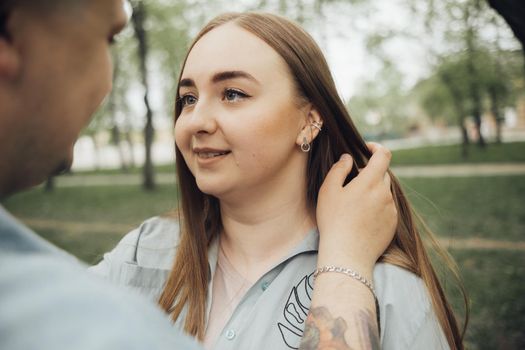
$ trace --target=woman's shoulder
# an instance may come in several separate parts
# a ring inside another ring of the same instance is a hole
[[[145,220],[139,227],[128,234],[122,239],[122,243],[127,244],[131,244],[140,248],[140,249],[161,250],[167,250],[176,248],[178,245],[180,237],[179,224],[178,220],[165,216],[157,216]]]
[[[388,263],[377,263],[374,272],[374,283],[379,304],[383,345],[384,349],[412,349],[414,344],[426,340],[435,345],[429,348],[436,349],[447,349],[448,347],[432,304],[429,293],[424,281],[420,277],[404,268]]]
[[[430,305],[429,302],[428,293],[424,281],[418,276],[412,272],[399,266],[388,263],[377,263],[374,269],[374,283],[377,294],[386,302],[388,303],[405,299],[409,300],[413,303],[418,301],[417,305]],[[417,295],[418,299],[414,299]]]
[[[119,265],[125,263],[133,264],[139,266],[149,268],[170,270],[180,239],[180,233],[178,220],[168,217],[163,217],[157,216],[146,220],[136,228],[126,234],[116,246],[108,253],[104,254],[104,258],[102,262],[96,265],[101,267],[108,264],[113,265]],[[96,266],[91,269],[96,271]]]

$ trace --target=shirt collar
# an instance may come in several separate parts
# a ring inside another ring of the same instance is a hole
[[[298,255],[305,253],[317,252],[319,247],[319,232],[317,228],[311,228],[301,242],[294,247],[287,255],[276,264],[276,266],[284,262],[289,260]],[[209,272],[209,282],[211,283],[216,270],[217,263],[219,250],[219,237],[217,236],[212,242],[209,247],[208,252]]]

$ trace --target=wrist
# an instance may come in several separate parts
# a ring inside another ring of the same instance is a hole
[[[332,249],[320,245],[318,255],[317,267],[320,268],[324,266],[336,266],[344,268],[349,268],[357,272],[366,278],[371,278],[373,274],[373,270],[376,262],[374,258],[371,258],[362,252],[354,252],[349,249],[342,249],[339,247],[336,249]]]

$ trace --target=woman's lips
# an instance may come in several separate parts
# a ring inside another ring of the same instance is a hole
[[[231,153],[228,151],[221,151],[217,152],[197,152],[198,157],[200,158],[207,159],[216,157],[228,154],[229,153]]]
[[[226,155],[232,152],[228,150],[213,149],[211,148],[194,148],[193,151],[197,156],[198,160],[211,160],[219,158],[221,158]]]

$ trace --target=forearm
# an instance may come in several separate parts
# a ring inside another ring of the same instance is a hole
[[[351,277],[340,273],[333,272],[320,274],[315,281],[311,307],[306,322],[303,338],[299,349],[306,350],[335,349],[339,350],[346,349],[358,350],[371,349],[380,349],[375,298],[371,291],[362,283]],[[338,266],[346,267],[350,266],[348,258],[336,259],[333,256],[329,259],[320,258],[319,266],[323,266],[324,261],[335,260]],[[363,267],[365,269],[360,271],[367,279],[371,278],[371,268],[367,269]]]

